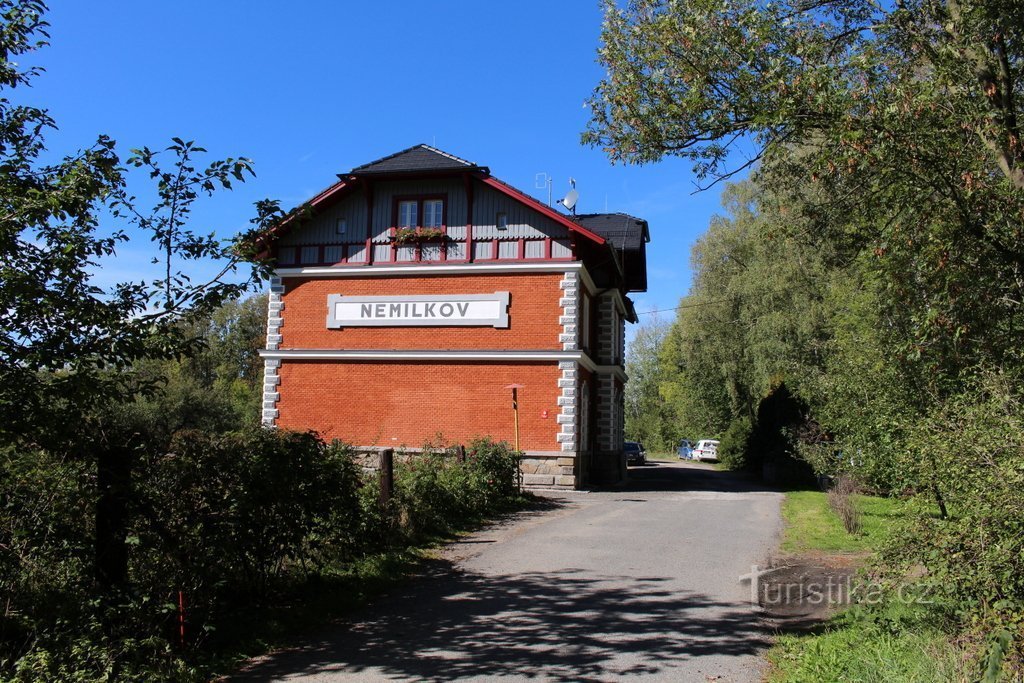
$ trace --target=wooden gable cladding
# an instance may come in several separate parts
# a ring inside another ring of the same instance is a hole
[[[275,246],[278,265],[284,267],[452,262],[458,263],[508,261],[573,260],[572,230],[556,217],[549,216],[503,190],[474,175],[463,174],[449,177],[361,180],[330,202],[314,208],[312,216],[279,237]],[[445,218],[441,238],[396,243],[398,200],[416,197],[443,198]]]

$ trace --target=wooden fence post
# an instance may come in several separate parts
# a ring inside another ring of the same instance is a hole
[[[380,481],[380,502],[382,506],[387,506],[392,496],[394,487],[394,449],[388,448],[380,451],[379,473]]]
[[[458,462],[462,463],[466,463],[466,449],[464,445],[459,445],[457,448],[457,452]]]

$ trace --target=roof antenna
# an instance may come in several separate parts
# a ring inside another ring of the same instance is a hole
[[[545,172],[540,172],[535,175],[535,189],[547,189],[548,197],[548,207],[551,207],[552,203],[552,178]]]
[[[571,189],[569,191],[563,199],[558,201],[575,216],[575,207],[579,198],[579,194],[575,188],[576,182],[574,178],[570,177],[569,180]]]

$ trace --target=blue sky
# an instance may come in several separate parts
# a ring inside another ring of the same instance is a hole
[[[50,8],[51,45],[32,59],[48,70],[22,98],[49,109],[61,129],[48,137],[52,152],[66,153],[89,144],[100,132],[111,136],[123,147],[163,147],[173,135],[198,141],[216,158],[242,155],[255,160],[257,178],[202,204],[195,227],[227,236],[247,226],[255,199],[271,196],[290,208],[332,183],[339,172],[415,144],[426,143],[489,167],[495,176],[546,200],[546,190],[534,188],[538,172],[551,175],[556,198],[568,190],[568,177],[577,179],[580,212],[621,211],[648,219],[653,237],[649,249],[649,292],[633,295],[639,311],[673,308],[690,285],[689,249],[719,207],[718,188],[697,195],[688,162],[678,159],[647,166],[612,166],[600,151],[581,146],[579,139],[589,117],[583,103],[603,74],[595,60],[602,14],[596,0],[545,2],[263,2],[259,1],[89,2],[54,0]],[[144,268],[128,249],[117,268],[108,270],[118,281],[134,277]]]

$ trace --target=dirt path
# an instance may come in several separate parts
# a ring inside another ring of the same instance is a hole
[[[558,495],[547,510],[527,512],[448,547],[422,578],[350,617],[347,623],[310,640],[306,647],[264,658],[234,680],[245,681],[521,680],[602,681],[624,677],[671,681],[757,681],[770,633],[749,603],[749,586],[739,580],[755,564],[765,565],[781,526],[779,494],[697,464],[659,463],[632,469],[633,483],[625,490]]]

